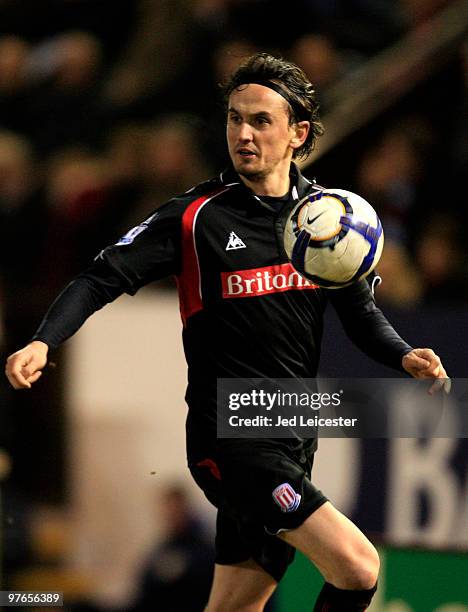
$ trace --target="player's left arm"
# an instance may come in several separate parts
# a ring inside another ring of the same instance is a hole
[[[327,290],[327,297],[334,307],[346,333],[353,343],[371,358],[385,365],[401,372],[405,372],[402,362],[403,356],[409,353],[414,349],[402,339],[375,303],[373,294],[366,280],[361,280],[341,289]]]
[[[415,378],[438,379],[447,379],[448,377],[439,357],[431,348],[413,348],[402,339],[376,304],[371,290],[366,280],[362,280],[342,289],[327,291],[328,297],[334,306],[348,336],[362,351],[375,360],[400,371],[406,372]],[[442,385],[439,383],[430,388],[430,393],[436,390]]]

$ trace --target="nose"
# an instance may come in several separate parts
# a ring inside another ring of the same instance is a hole
[[[238,137],[239,141],[244,143],[253,141],[253,136],[251,127],[247,122],[243,122],[239,127]]]

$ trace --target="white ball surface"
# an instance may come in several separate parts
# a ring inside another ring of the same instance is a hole
[[[320,286],[331,288],[339,288],[365,277],[374,269],[380,259],[384,242],[383,232],[376,212],[368,202],[358,195],[343,189],[329,189],[321,191],[319,197],[314,194],[303,199],[294,208],[287,221],[284,234],[284,244],[287,255],[300,273]],[[299,256],[293,252],[299,235],[304,239],[303,231],[307,232],[307,248]],[[359,274],[360,268],[371,249],[375,251]]]

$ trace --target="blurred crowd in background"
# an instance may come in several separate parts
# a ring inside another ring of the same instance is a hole
[[[15,2],[0,1],[0,293],[8,344],[26,341],[51,297],[102,248],[171,197],[218,172],[228,163],[224,133],[224,111],[218,88],[243,58],[258,50],[276,53],[301,65],[317,88],[324,117],[328,112],[327,91],[338,80],[414,28],[423,28],[426,20],[448,3],[440,0],[354,0],[327,2],[320,0],[291,0],[286,10],[281,0],[148,0]],[[382,288],[382,299],[408,305],[426,299],[466,296],[467,269],[461,233],[461,204],[457,190],[463,172],[466,96],[466,49],[461,48],[458,55],[392,112],[353,137],[353,153],[335,151],[305,171],[321,184],[352,189],[371,201],[381,215],[388,240],[383,265],[387,291]]]
[[[441,0],[60,0],[0,0],[0,349],[5,355],[26,343],[55,294],[101,250],[171,197],[220,171],[228,162],[224,131],[224,110],[218,87],[247,55],[266,50],[300,64],[317,88],[324,118],[333,105],[326,95],[334,84],[409,32],[424,29],[428,19],[451,3]],[[404,308],[448,300],[459,302],[467,298],[468,270],[462,178],[466,175],[466,105],[468,49],[461,45],[448,61],[390,109],[307,168],[305,174],[326,186],[354,190],[374,204],[382,219],[386,236],[385,253],[378,272],[385,278],[378,295],[381,301]],[[21,402],[2,383],[0,392],[11,395],[0,418],[2,446],[14,428],[7,417]],[[60,435],[62,409],[54,409],[58,390],[48,394],[45,382],[42,404],[46,404]],[[155,290],[171,289],[166,283]]]

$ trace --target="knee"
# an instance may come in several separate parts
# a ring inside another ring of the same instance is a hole
[[[357,590],[367,590],[373,588],[377,582],[380,566],[379,556],[376,549],[369,543],[365,551],[351,551],[343,560],[343,564],[334,584],[339,588]]]

